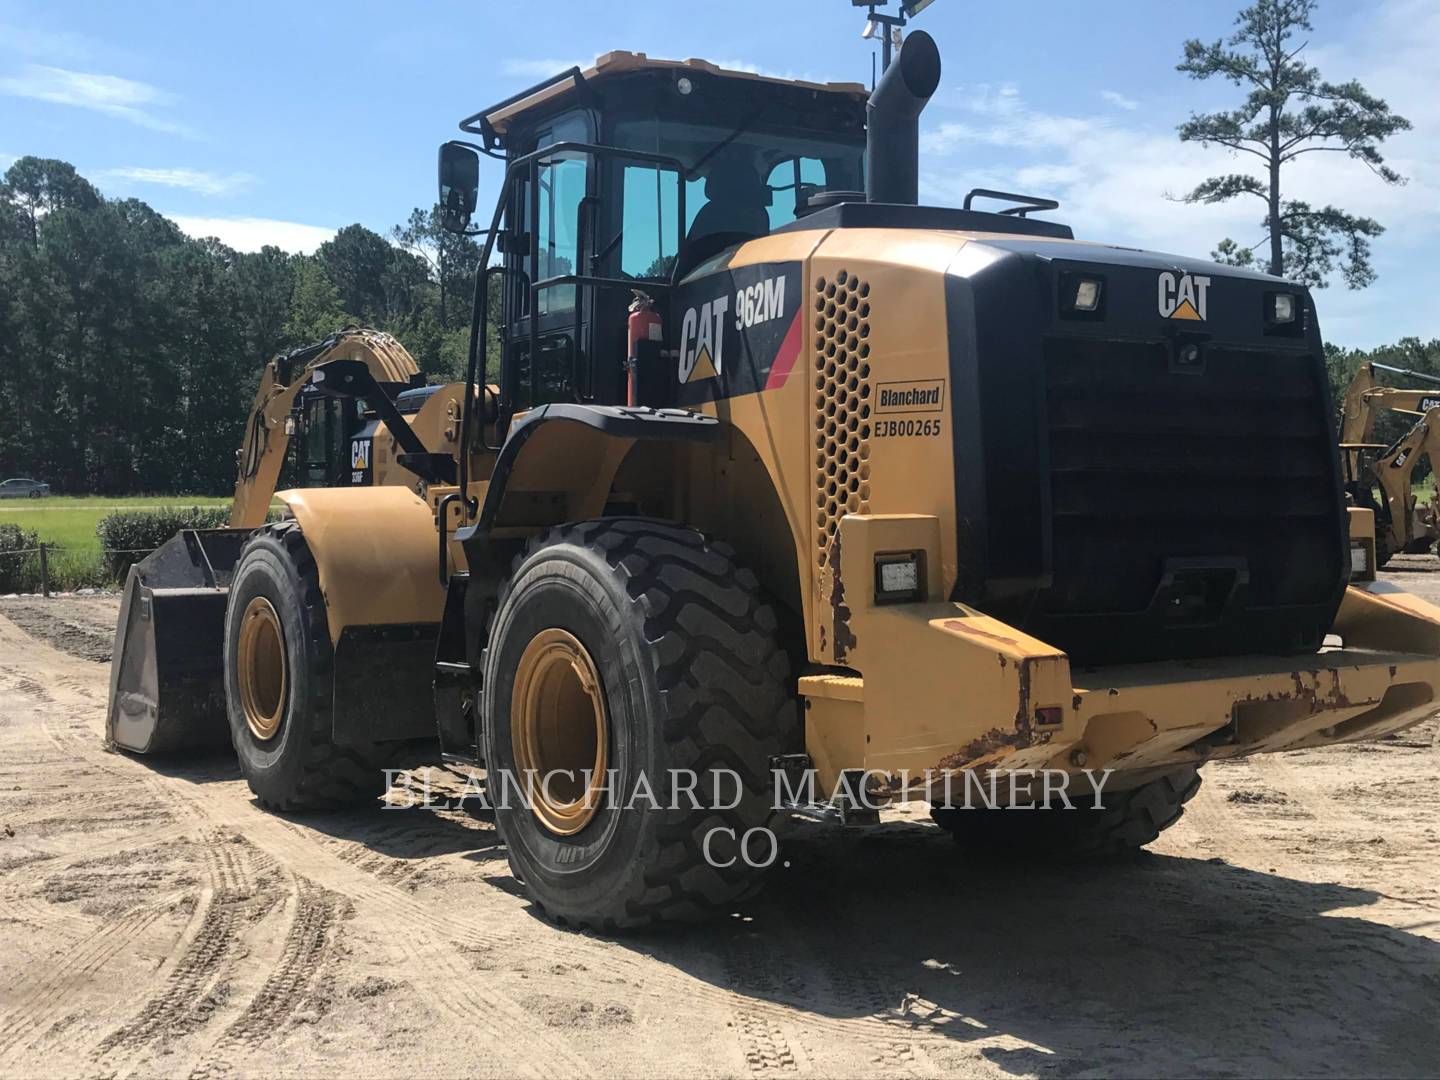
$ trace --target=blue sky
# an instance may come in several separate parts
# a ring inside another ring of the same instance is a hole
[[[869,80],[871,45],[858,36],[864,15],[843,0],[698,4],[532,0],[524,4],[253,2],[244,4],[46,3],[0,0],[0,168],[23,153],[68,159],[110,195],[141,197],[191,231],[251,249],[267,242],[309,251],[335,228],[356,221],[381,231],[433,199],[435,148],[464,116],[563,66],[617,48],[818,79]],[[915,21],[938,39],[944,61],[943,85],[923,118],[923,200],[955,204],[969,188],[982,185],[1056,196],[1077,236],[1204,256],[1224,234],[1252,242],[1257,214],[1250,207],[1192,208],[1165,200],[1207,174],[1237,167],[1223,152],[1179,145],[1172,132],[1189,110],[1228,105],[1236,93],[1223,83],[1193,83],[1173,70],[1184,38],[1225,35],[1240,0],[1161,5],[1139,0],[1002,4],[939,0]],[[1406,336],[1440,337],[1440,274],[1434,254],[1440,243],[1440,5],[1431,0],[1330,1],[1319,10],[1310,55],[1332,81],[1358,77],[1417,126],[1391,142],[1388,157],[1411,181],[1390,189],[1342,155],[1311,155],[1292,182],[1295,195],[1372,215],[1390,228],[1375,249],[1379,282],[1360,294],[1335,284],[1318,297],[1324,333],[1339,344],[1371,346]]]

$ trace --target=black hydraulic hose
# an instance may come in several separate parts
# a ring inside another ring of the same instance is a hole
[[[245,446],[241,456],[240,479],[247,480],[253,478],[258,471],[261,460],[268,445],[268,429],[265,420],[263,407],[254,412],[247,427]]]
[[[1371,362],[1372,368],[1413,378],[1440,386],[1440,377],[1428,373],[1396,367],[1376,362]]]

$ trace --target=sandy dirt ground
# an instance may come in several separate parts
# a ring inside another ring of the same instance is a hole
[[[101,737],[115,599],[0,600],[0,1076],[141,1076],[878,1076],[1433,1075],[1440,1066],[1440,730],[1435,720],[1383,743],[1273,756],[1212,767],[1186,818],[1139,860],[1105,868],[967,866],[917,806],[875,829],[801,828],[762,898],[718,923],[615,941],[551,927],[525,902],[490,823],[479,813],[381,810],[290,819],[258,810],[231,760],[144,761],[104,751]],[[1440,561],[1409,558],[1395,580],[1440,600]]]

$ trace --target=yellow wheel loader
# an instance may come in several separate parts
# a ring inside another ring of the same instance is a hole
[[[402,459],[415,485],[281,492],[290,518],[237,537],[224,569],[224,627],[212,655],[242,772],[263,805],[292,811],[370,800],[413,739],[434,738],[446,760],[481,768],[515,875],[550,917],[606,930],[721,912],[758,885],[776,818],[811,802],[858,822],[887,799],[929,798],[940,822],[968,847],[1081,856],[1136,849],[1176,821],[1207,760],[1387,735],[1434,713],[1440,678],[1440,611],[1393,589],[1348,587],[1347,519],[1318,322],[1304,287],[1234,267],[1074,239],[1070,227],[1037,217],[1054,201],[978,190],[959,208],[918,206],[918,116],[941,78],[934,41],[915,32],[871,93],[858,85],[784,80],[619,52],[565,72],[469,117],[440,153],[440,202],[448,228],[470,229],[483,155],[504,165],[475,286],[469,369],[453,444],[432,433]],[[960,807],[952,791],[1043,770],[1042,813]],[[502,295],[500,384],[478,384],[492,279]]]
[[[1414,472],[1422,459],[1429,459],[1433,468],[1440,456],[1440,377],[1369,361],[1361,365],[1346,391],[1342,404],[1340,440],[1344,486],[1352,504],[1374,511],[1378,566],[1384,566],[1395,552],[1422,553],[1430,550],[1440,535],[1440,513],[1435,505],[1420,506],[1412,490]],[[1417,418],[1412,427],[1393,443],[1374,442],[1376,420],[1382,412],[1393,412]],[[1433,384],[1433,389],[1411,389],[1380,385],[1374,376],[1377,370]]]

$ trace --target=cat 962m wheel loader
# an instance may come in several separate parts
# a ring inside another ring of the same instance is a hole
[[[247,781],[265,806],[296,810],[373,798],[385,767],[413,739],[436,736],[446,757],[481,767],[516,877],[551,916],[604,929],[703,915],[751,892],[758,872],[739,839],[767,827],[802,766],[847,810],[866,798],[941,797],[945,778],[1047,768],[1082,786],[1081,768],[1110,771],[1099,813],[943,809],[937,818],[967,844],[1099,854],[1145,844],[1177,817],[1206,760],[1385,735],[1433,713],[1440,681],[1440,611],[1395,590],[1349,588],[1346,515],[1316,312],[1304,287],[1233,267],[1075,240],[1069,227],[1032,216],[1053,202],[977,190],[960,210],[917,205],[918,116],[941,76],[934,42],[914,32],[876,87],[786,81],[620,52],[547,80],[461,122],[468,139],[440,149],[441,204],[450,227],[465,230],[476,207],[480,157],[504,162],[476,288],[469,375],[457,440],[405,455],[414,486],[281,492],[291,516],[237,540],[218,638],[229,729]],[[491,280],[502,294],[500,385],[478,385]]]

